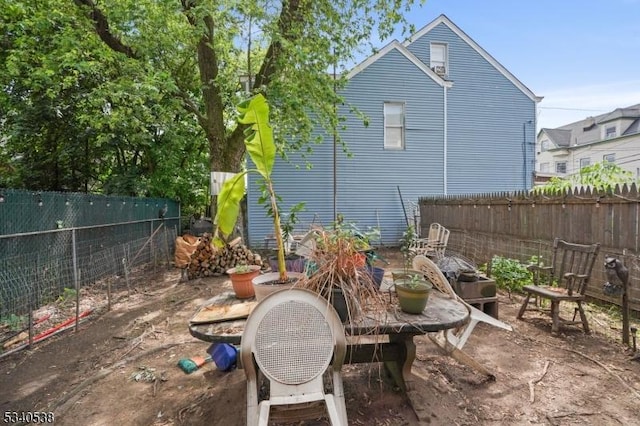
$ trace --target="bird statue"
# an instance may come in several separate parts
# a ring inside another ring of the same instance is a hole
[[[619,259],[611,256],[607,256],[604,263],[606,276],[607,276],[607,281],[603,286],[603,291],[606,295],[613,296],[619,296],[623,294],[624,290],[627,286],[629,278],[629,272],[628,270]]]
[[[160,219],[164,219],[166,214],[168,210],[168,205],[165,203],[162,209],[159,210],[158,216]]]

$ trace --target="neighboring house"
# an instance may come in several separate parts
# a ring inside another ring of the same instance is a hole
[[[640,177],[640,103],[626,108],[618,108],[608,113],[586,119],[554,129],[543,128],[538,132],[536,147],[536,183],[541,183],[552,176],[563,176],[575,173],[585,166],[599,162],[608,161],[616,164],[627,170],[631,171],[635,177]]]
[[[329,227],[338,213],[362,230],[372,227],[380,227],[382,244],[396,245],[406,227],[404,208],[411,221],[410,203],[423,196],[464,194],[531,189],[534,166],[536,103],[541,100],[494,58],[445,16],[441,15],[423,28],[406,43],[392,42],[351,70],[343,94],[347,104],[340,111],[346,119],[346,129],[339,132],[352,156],[345,155],[340,145],[335,149],[332,134],[324,134],[324,143],[313,146],[314,153],[307,158],[314,166],[308,170],[299,156],[289,154],[289,163],[277,160],[273,175],[276,190],[283,200],[283,214],[293,204],[305,200],[307,209],[301,216],[300,231],[313,223]],[[273,233],[272,223],[263,206],[256,204],[260,193],[255,174],[249,176],[248,193],[249,245],[260,247],[266,236]],[[348,109],[353,105],[368,117],[368,127]]]

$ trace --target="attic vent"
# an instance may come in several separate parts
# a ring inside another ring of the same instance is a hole
[[[440,66],[436,66],[432,67],[432,70],[438,75],[442,77],[444,77],[446,74],[446,70],[445,66],[438,65]]]

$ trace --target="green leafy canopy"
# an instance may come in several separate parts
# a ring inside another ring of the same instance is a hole
[[[544,185],[535,187],[532,191],[537,194],[555,194],[568,192],[579,186],[589,186],[598,191],[612,191],[616,185],[629,184],[635,182],[636,180],[631,172],[612,162],[603,161],[581,168],[579,172],[575,173],[563,178],[554,176],[549,182]]]

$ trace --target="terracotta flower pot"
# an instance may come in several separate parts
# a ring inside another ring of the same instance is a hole
[[[352,255],[338,258],[338,265],[340,269],[346,270],[353,269],[364,268],[366,264],[366,256],[361,253],[357,253]]]
[[[255,294],[252,280],[260,274],[260,266],[254,265],[248,265],[249,270],[245,272],[238,272],[238,267],[232,268],[226,271],[231,280],[236,297],[240,299],[252,298]]]

